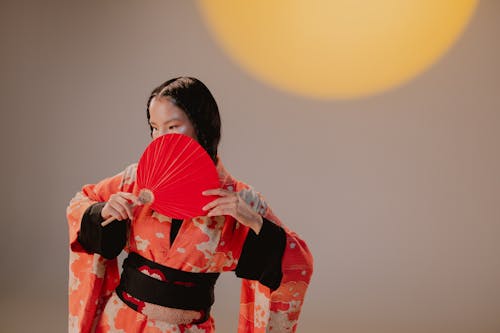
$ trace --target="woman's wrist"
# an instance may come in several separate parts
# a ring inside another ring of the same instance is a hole
[[[259,234],[263,224],[263,219],[261,215],[257,215],[254,221],[250,226],[250,227],[257,235]]]

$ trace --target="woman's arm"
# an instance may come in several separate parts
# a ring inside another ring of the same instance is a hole
[[[84,186],[71,201],[67,209],[67,215],[69,230],[70,250],[69,254],[68,319],[69,331],[85,333],[91,332],[93,324],[98,319],[104,305],[119,282],[119,276],[117,260],[106,260],[102,255],[87,252],[77,239],[82,226],[82,219],[86,212],[91,215],[95,215],[96,205],[88,211],[89,207],[107,201],[113,193],[120,191],[132,192],[135,181],[135,164],[117,175],[106,179],[96,184]]]
[[[260,194],[251,188],[247,187],[241,188],[238,195],[263,217],[264,222],[263,227],[258,236],[262,233],[263,238],[267,240],[268,246],[265,253],[260,253],[256,247],[252,249],[256,254],[255,261],[260,257],[265,263],[265,269],[258,279],[252,279],[244,278],[242,282],[240,309],[239,332],[295,332],[307,289],[313,272],[313,257],[306,244],[297,234],[286,227],[278,218]],[[272,223],[274,232],[268,232],[265,228],[267,222]],[[278,283],[278,275],[282,276]],[[267,243],[261,240],[260,244]],[[249,240],[247,236],[246,245]]]
[[[87,208],[82,218],[77,240],[82,247],[89,253],[97,253],[108,259],[112,259],[118,256],[123,249],[126,243],[127,233],[127,224],[128,220],[114,220],[109,225],[103,226],[100,224],[105,220],[102,216],[102,211],[106,204],[103,202],[98,202]]]
[[[111,217],[115,217],[119,220],[125,219],[131,217],[131,212],[126,203],[126,199],[134,201],[136,197],[126,192],[132,192],[135,179],[136,165],[133,164],[117,175],[105,179],[96,184],[85,185],[75,196],[71,201],[67,209],[67,214],[69,229],[70,246],[73,251],[84,251],[101,254],[108,258],[116,252],[119,245],[123,243],[121,246],[120,251],[125,243],[126,233],[126,223],[123,221],[114,221],[104,228],[100,224],[104,218]]]
[[[245,240],[239,260],[235,269],[236,276],[250,280],[255,280],[273,290],[276,290],[279,286],[283,276],[281,264],[286,244],[286,234],[282,227],[277,225],[266,218],[263,218],[263,225],[258,235],[252,230],[249,231]]]
[[[220,197],[203,208],[208,211],[208,216],[229,215],[233,217],[240,223],[250,228],[244,243],[241,255],[235,270],[237,275],[243,279],[242,284],[240,308],[239,329],[240,333],[273,331],[278,332],[295,332],[305,295],[313,271],[313,258],[306,244],[297,234],[285,227],[275,215],[261,195],[244,183],[238,182],[235,192],[222,189],[206,191],[205,195],[219,195]]]

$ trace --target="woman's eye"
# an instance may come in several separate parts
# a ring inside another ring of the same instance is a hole
[[[157,131],[158,129],[153,127],[152,129],[153,131]]]
[[[169,128],[170,130],[174,129],[178,127],[177,125],[173,125],[169,126]]]

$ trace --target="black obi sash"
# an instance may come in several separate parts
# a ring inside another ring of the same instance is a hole
[[[132,251],[124,261],[123,266],[123,271],[120,279],[120,283],[116,290],[117,294],[123,302],[136,311],[140,311],[138,302],[145,302],[178,309],[201,311],[205,315],[198,322],[206,321],[209,317],[210,309],[214,301],[214,287],[217,279],[221,273],[200,273],[186,272],[161,265],[145,258]],[[158,279],[142,272],[144,270],[160,278]],[[132,300],[125,296],[124,292],[134,298]]]

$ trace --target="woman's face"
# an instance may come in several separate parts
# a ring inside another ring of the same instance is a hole
[[[152,128],[152,138],[155,139],[160,136],[166,134],[177,133],[186,135],[196,140],[197,140],[194,128],[185,112],[165,97],[154,97],[149,106],[150,118],[149,122]]]

